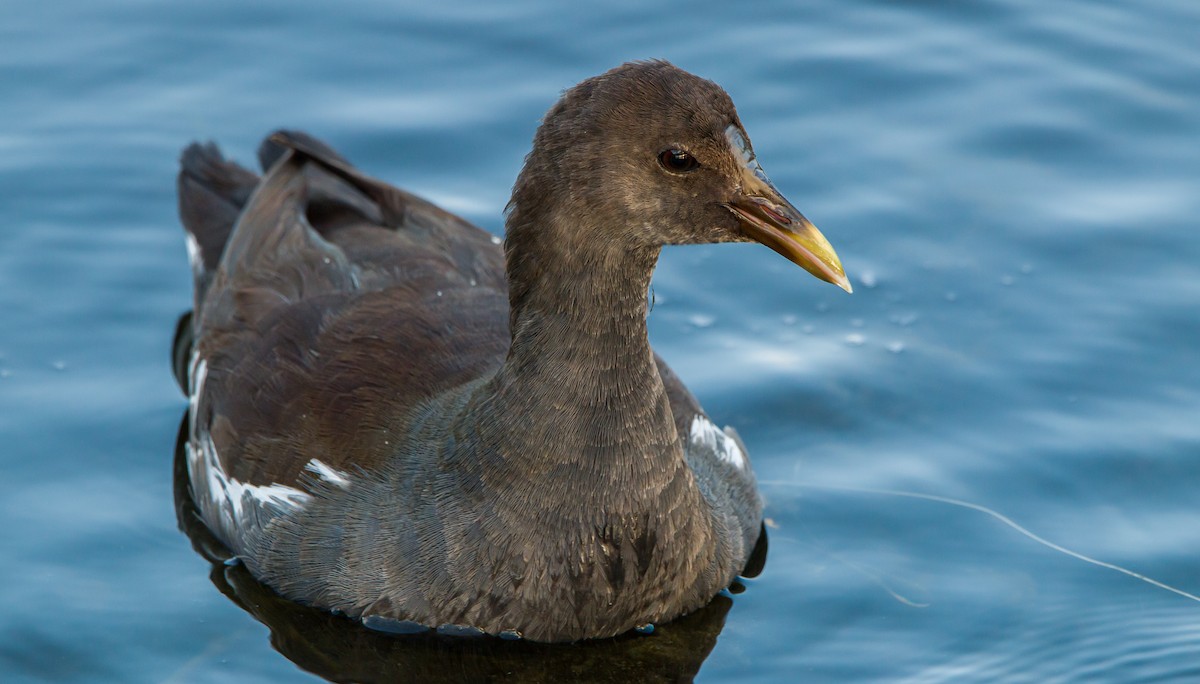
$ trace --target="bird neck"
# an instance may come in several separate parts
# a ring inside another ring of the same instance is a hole
[[[593,240],[580,240],[578,236],[597,235],[585,226],[566,226],[561,222],[543,222],[536,227],[513,225],[511,214],[507,245],[512,342],[505,362],[487,389],[507,419],[503,425],[490,425],[507,458],[530,458],[545,464],[578,464],[586,477],[579,481],[600,489],[611,483],[626,491],[634,484],[647,486],[675,475],[683,460],[667,395],[647,336],[647,290],[661,247],[632,247]]]

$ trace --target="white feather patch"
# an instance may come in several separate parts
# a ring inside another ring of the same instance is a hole
[[[306,470],[315,474],[325,481],[343,488],[349,487],[349,481],[346,473],[337,470],[317,459],[312,459],[305,467]]]
[[[198,407],[199,399],[203,391],[207,373],[207,362],[200,357],[198,350],[194,350],[189,363],[188,379],[189,383],[189,417],[191,424],[195,426],[196,415]]]
[[[203,272],[204,268],[201,249],[197,239],[190,233],[185,232],[186,246],[190,265],[194,275],[198,275]]]
[[[207,361],[194,352],[190,362],[189,379],[189,414],[192,430],[187,450],[190,474],[197,499],[206,498],[209,504],[208,509],[215,511],[228,538],[235,539],[244,523],[258,524],[262,520],[276,516],[281,509],[299,508],[309,501],[310,495],[298,489],[281,484],[259,485],[243,483],[227,475],[224,471],[212,437],[206,430],[198,430],[196,419],[207,376]]]
[[[229,476],[224,472],[211,436],[206,434],[200,440],[209,491],[210,500],[234,526],[246,519],[248,508],[253,507],[257,509],[256,513],[269,513],[271,508],[298,508],[308,502],[310,495],[298,489],[280,484],[261,485],[245,484]]]
[[[690,427],[690,442],[697,447],[708,449],[717,455],[719,459],[739,469],[745,469],[746,465],[745,456],[735,440],[702,415],[698,413],[694,418]]]

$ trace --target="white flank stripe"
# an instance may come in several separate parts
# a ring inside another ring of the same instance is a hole
[[[349,481],[345,473],[338,471],[317,459],[313,459],[305,466],[305,470],[316,474],[323,480],[340,487],[344,488],[349,486]]]
[[[226,501],[234,522],[240,521],[245,515],[247,506],[263,507],[269,503],[278,506],[297,507],[307,502],[309,495],[300,490],[280,484],[262,485],[246,484],[228,476],[223,470],[214,444],[210,435],[205,435],[200,441],[206,464],[210,494],[214,504],[222,506]]]
[[[745,457],[736,441],[715,425],[704,416],[699,414],[694,417],[690,429],[690,442],[698,447],[705,448],[713,452],[723,461],[739,469],[745,469],[746,463]]]
[[[198,462],[199,470],[192,470],[205,476],[209,500],[220,516],[228,534],[232,536],[241,533],[245,524],[259,525],[287,509],[298,509],[309,501],[310,495],[298,489],[281,484],[259,485],[243,483],[227,475],[223,469],[211,435],[205,434],[199,437],[199,453],[192,449],[191,456]]]
[[[203,392],[207,374],[207,362],[200,357],[198,350],[194,350],[189,365],[188,377],[189,381],[189,416],[192,426],[196,424],[197,413],[200,397]]]
[[[194,275],[198,275],[203,272],[204,267],[202,257],[201,249],[195,237],[190,233],[185,233],[187,251],[190,265]]]
[[[211,435],[197,424],[197,415],[207,376],[207,361],[194,352],[190,364],[189,416],[192,432],[188,447],[189,471],[196,489],[207,489],[207,498],[212,509],[216,511],[228,539],[235,539],[242,531],[243,524],[258,524],[280,513],[280,509],[299,508],[309,501],[310,495],[298,489],[281,484],[259,485],[243,483],[225,474]],[[336,471],[328,470],[336,476]]]

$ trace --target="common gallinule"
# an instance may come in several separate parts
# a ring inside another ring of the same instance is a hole
[[[290,599],[346,614],[382,630],[421,625],[554,642],[609,636],[696,610],[735,579],[759,537],[763,513],[745,448],[732,429],[719,429],[647,342],[647,289],[663,245],[758,241],[823,279],[851,290],[835,252],[818,231],[773,187],[758,163],[730,97],[718,86],[661,61],[627,63],[569,89],[545,116],[512,193],[504,242],[420,198],[365,175],[324,144],[302,133],[276,132],[260,148],[264,177],[225,160],[214,145],[192,145],[183,154],[178,193],[195,279],[193,348],[187,373],[190,399],[188,461],[193,496],[206,524],[260,580]]]

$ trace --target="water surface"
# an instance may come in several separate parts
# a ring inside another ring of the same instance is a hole
[[[170,377],[167,352],[175,317],[190,305],[188,266],[173,203],[177,152],[192,139],[214,139],[247,164],[260,137],[276,126],[302,127],[328,140],[365,170],[431,198],[498,234],[503,206],[539,118],[563,88],[630,58],[663,57],[727,87],[770,176],[835,244],[857,291],[848,297],[757,245],[667,249],[655,280],[652,340],[717,421],[739,427],[763,484],[773,536],[767,571],[694,631],[638,638],[631,661],[607,653],[587,661],[587,673],[654,681],[669,644],[699,646],[698,681],[1072,682],[1188,681],[1200,675],[1200,604],[1044,547],[977,510],[878,490],[943,496],[995,509],[1050,541],[1195,593],[1200,592],[1200,532],[1195,510],[1200,479],[1200,59],[1200,7],[1191,2],[921,2],[608,3],[596,7],[532,2],[409,4],[78,2],[8,6],[0,33],[0,472],[7,487],[0,504],[0,672],[4,681],[315,681],[314,664],[220,592],[241,581],[198,556],[175,526],[171,458],[183,402]],[[574,656],[538,654],[550,666]]]

